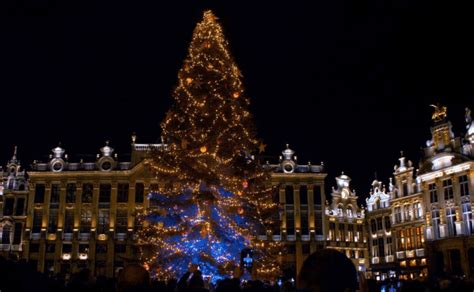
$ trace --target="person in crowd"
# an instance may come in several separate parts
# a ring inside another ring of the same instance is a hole
[[[301,288],[305,291],[318,292],[354,292],[358,289],[364,291],[367,289],[360,289],[358,282],[358,274],[352,262],[343,254],[333,249],[323,249],[317,251],[309,256],[303,263],[302,267],[299,274],[299,288]],[[359,276],[363,282],[363,276]]]
[[[119,272],[117,284],[117,292],[144,292],[149,290],[150,284],[150,276],[147,270],[142,266],[138,264],[129,264]]]

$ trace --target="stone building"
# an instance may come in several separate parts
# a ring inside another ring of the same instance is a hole
[[[417,178],[419,182],[425,204],[426,216],[425,222],[426,246],[428,253],[430,272],[434,274],[449,273],[474,277],[474,246],[471,191],[473,190],[474,169],[474,124],[471,118],[470,111],[466,108],[466,134],[464,138],[454,136],[451,123],[447,119],[447,111],[446,107],[437,106],[433,115],[433,124],[431,128],[432,139],[427,141]]]
[[[343,173],[336,178],[337,184],[337,188],[333,187],[331,195],[332,199],[331,205],[326,201],[324,227],[326,238],[326,247],[336,249],[343,253],[352,260],[357,269],[365,272],[369,265],[369,258],[367,242],[367,236],[365,220],[365,209],[359,206],[355,192],[350,190],[350,183],[351,179]]]
[[[303,262],[308,255],[318,249],[324,248],[325,244],[325,236],[326,232],[324,228],[325,215],[324,210],[324,203],[326,199],[324,188],[325,187],[324,180],[327,175],[324,171],[324,165],[313,165],[310,163],[303,165],[297,163],[297,158],[294,151],[290,149],[287,144],[287,148],[283,151],[278,164],[271,165],[267,164],[267,166],[274,170],[272,177],[272,184],[278,188],[279,192],[279,200],[281,208],[281,229],[273,232],[273,240],[281,240],[285,241],[287,249],[287,253],[284,258],[283,268],[288,271],[295,276],[297,271],[299,271]]]
[[[71,273],[87,266],[97,275],[114,276],[115,272],[127,262],[136,260],[136,249],[134,245],[133,231],[135,227],[133,215],[137,209],[146,208],[149,202],[146,198],[149,188],[154,182],[142,163],[143,154],[149,149],[149,144],[136,144],[134,135],[132,139],[130,161],[121,161],[107,142],[93,161],[70,161],[64,149],[59,146],[53,149],[48,162],[34,162],[29,173],[28,215],[27,217],[23,257],[36,265],[40,272],[56,272]]]
[[[367,209],[366,215],[369,252],[371,268],[370,269],[372,278],[382,281],[386,279],[396,277],[399,269],[398,265],[395,261],[395,245],[391,228],[392,224],[392,214],[390,204],[390,193],[387,193],[385,188],[380,181],[374,179],[370,193],[370,197],[366,199]]]
[[[20,257],[22,250],[22,244],[24,228],[26,220],[26,205],[28,193],[28,185],[25,173],[21,168],[20,162],[17,158],[17,149],[16,146],[12,157],[8,162],[5,169],[0,168],[0,251],[0,255],[7,256],[11,256]]]

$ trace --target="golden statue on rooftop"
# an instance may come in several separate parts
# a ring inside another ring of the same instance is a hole
[[[432,120],[436,122],[438,122],[444,120],[447,116],[447,107],[445,106],[441,106],[439,103],[436,105],[431,104],[430,106],[434,108],[434,111],[432,115]]]

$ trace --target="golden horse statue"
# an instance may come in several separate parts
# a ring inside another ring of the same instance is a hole
[[[435,105],[431,104],[430,106],[434,108],[434,111],[432,115],[432,120],[434,120],[436,122],[444,120],[447,116],[447,108],[446,106],[442,106],[439,104]]]

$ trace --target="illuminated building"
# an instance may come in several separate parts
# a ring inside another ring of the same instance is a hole
[[[17,152],[16,146],[12,157],[8,162],[5,169],[0,168],[0,243],[0,255],[8,256],[12,254],[18,257],[21,255],[22,249],[23,231],[26,219],[26,205],[28,193],[28,184],[25,175],[25,171],[21,169],[20,161],[16,158]]]
[[[474,164],[473,160],[474,154],[474,128],[469,109],[466,109],[466,126],[467,132],[465,138],[456,137],[452,131],[452,124],[447,120],[446,107],[436,106],[433,116],[433,125],[431,129],[432,138],[427,143],[417,178],[422,190],[422,195],[425,202],[426,217],[425,221],[426,227],[427,250],[428,252],[430,272],[436,275],[445,272],[461,275],[474,276],[474,245],[472,213],[472,201],[470,192],[473,188],[474,174]]]
[[[367,236],[365,224],[365,212],[364,208],[358,206],[356,193],[350,190],[350,183],[351,179],[343,173],[336,178],[337,184],[337,188],[333,187],[331,195],[332,199],[332,204],[326,203],[325,210],[325,228],[326,232],[327,248],[332,248],[340,251],[350,258],[359,271],[365,271],[369,266],[369,258],[367,244]]]
[[[380,181],[374,180],[372,183],[372,188],[370,192],[370,197],[366,199],[367,209],[366,215],[368,240],[370,260],[370,268],[373,278],[382,281],[386,279],[397,275],[398,267],[395,261],[393,235],[391,229],[391,222],[390,193],[387,193],[385,188]]]
[[[420,186],[414,176],[414,169],[410,160],[406,160],[402,152],[402,157],[399,158],[399,164],[394,167],[394,174],[395,180],[393,185],[391,180],[389,188],[391,198],[390,202],[392,215],[392,239],[395,245],[395,259],[399,266],[399,275],[403,278],[410,279],[427,277],[427,268],[424,231],[424,199]]]
[[[281,226],[281,230],[273,230],[273,240],[285,240],[287,252],[283,259],[283,271],[289,271],[293,274],[300,270],[302,264],[308,255],[319,249],[324,248],[325,242],[324,217],[324,203],[326,199],[324,188],[324,180],[326,176],[323,165],[313,165],[309,163],[305,165],[298,164],[293,150],[289,149],[287,144],[287,148],[283,151],[278,164],[274,165],[268,165],[275,171],[272,175],[272,184],[278,186],[279,194]]]
[[[30,186],[28,202],[28,216],[26,224],[25,241],[23,257],[34,263],[41,272],[56,272],[72,273],[86,267],[97,275],[114,276],[115,271],[129,261],[136,259],[136,250],[134,246],[134,214],[136,210],[147,206],[146,194],[153,183],[142,162],[143,155],[149,148],[149,144],[135,144],[136,136],[132,136],[131,161],[121,161],[108,144],[100,149],[101,153],[92,161],[70,161],[64,149],[59,146],[53,149],[49,161],[43,162],[34,161],[32,168],[28,173]]]

